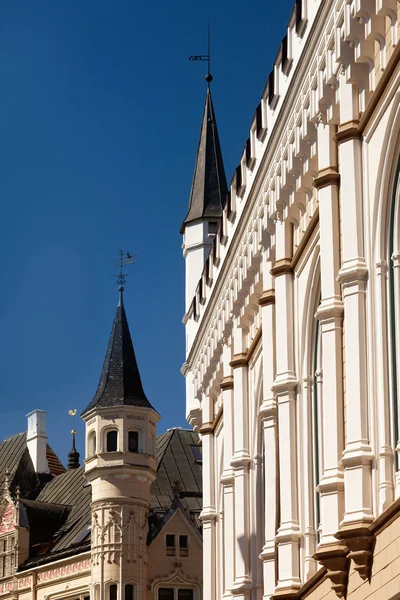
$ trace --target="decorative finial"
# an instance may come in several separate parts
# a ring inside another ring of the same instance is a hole
[[[208,71],[205,77],[205,79],[209,87],[212,80],[213,80],[213,76],[211,74],[211,61],[210,38],[210,24],[208,21],[208,54],[204,55],[193,55],[189,57],[189,61],[207,61],[208,65]]]
[[[75,417],[78,409],[71,409],[67,412],[72,418],[72,428],[71,432],[72,436],[72,448],[68,456],[68,469],[74,469],[79,467],[79,459],[80,455],[76,448],[76,431],[74,425]]]

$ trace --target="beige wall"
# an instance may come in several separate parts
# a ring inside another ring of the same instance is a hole
[[[200,592],[202,585],[202,543],[197,533],[188,522],[179,509],[172,517],[153,542],[148,549],[148,576],[150,591],[148,589],[147,600],[155,600],[157,587],[168,587],[172,586],[177,587],[191,587],[196,591],[195,600],[200,600]],[[167,556],[165,538],[167,534],[184,535],[188,535],[189,550],[187,557],[178,557],[179,548],[176,556]]]

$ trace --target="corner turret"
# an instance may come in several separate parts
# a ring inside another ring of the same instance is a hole
[[[221,219],[228,189],[227,184],[217,126],[210,88],[211,75],[206,75],[208,85],[204,111],[189,204],[189,209],[180,231],[183,235],[183,252],[186,268],[186,312],[192,300],[199,279],[211,248],[220,218]]]

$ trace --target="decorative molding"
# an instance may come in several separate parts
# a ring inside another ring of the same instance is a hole
[[[275,304],[275,291],[274,289],[271,289],[264,291],[261,296],[258,300],[258,304],[263,307],[268,305]]]
[[[360,129],[359,120],[352,120],[347,122],[340,125],[333,139],[339,144],[346,142],[353,139],[361,139],[362,133]]]
[[[220,388],[222,391],[235,389],[234,388],[234,383],[233,376],[225,376],[220,383]]]
[[[234,355],[230,363],[229,362],[230,367],[235,368],[246,366],[248,362],[247,358],[248,352],[243,352]]]
[[[293,271],[292,263],[292,259],[288,258],[284,258],[276,261],[274,265],[270,270],[271,276],[272,274],[275,278],[276,277],[287,274],[291,274]]]
[[[340,175],[335,167],[330,166],[318,172],[318,174],[314,180],[313,185],[318,190],[328,186],[333,185],[340,186]]]
[[[375,537],[368,526],[362,525],[360,526],[345,526],[339,530],[335,536],[338,539],[344,542],[350,551],[346,557],[354,562],[354,568],[363,580],[369,579],[371,574],[373,548],[375,541]]]
[[[321,547],[316,553],[313,558],[315,559],[325,567],[326,571],[326,577],[330,579],[332,589],[340,599],[346,596],[347,590],[349,566],[349,560],[347,556],[350,550],[342,543],[338,543]]]

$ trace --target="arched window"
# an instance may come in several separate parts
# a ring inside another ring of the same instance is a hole
[[[136,453],[139,452],[139,435],[138,431],[129,431],[128,434],[128,451]]]
[[[400,338],[399,321],[400,299],[400,184],[400,160],[396,172],[393,190],[390,215],[389,234],[388,262],[389,266],[389,321],[390,371],[392,408],[392,424],[393,446],[399,450],[399,397],[398,376],[400,372],[400,367],[399,363],[400,355]],[[396,451],[396,471],[400,471],[400,452]]]
[[[88,449],[87,451],[88,457],[89,457],[93,456],[96,452],[96,433],[95,431],[91,431],[88,436],[88,441],[87,445]]]
[[[108,452],[112,452],[117,451],[118,447],[118,431],[115,429],[111,430],[108,430],[106,434],[106,451]]]
[[[322,474],[321,469],[321,453],[322,453],[320,433],[322,429],[321,424],[321,411],[322,379],[322,357],[321,338],[320,325],[317,319],[315,325],[313,356],[312,400],[312,420],[313,458],[314,495],[315,499],[315,527],[317,534],[317,538],[319,542],[320,517],[320,499],[319,492],[317,491],[320,480]]]

